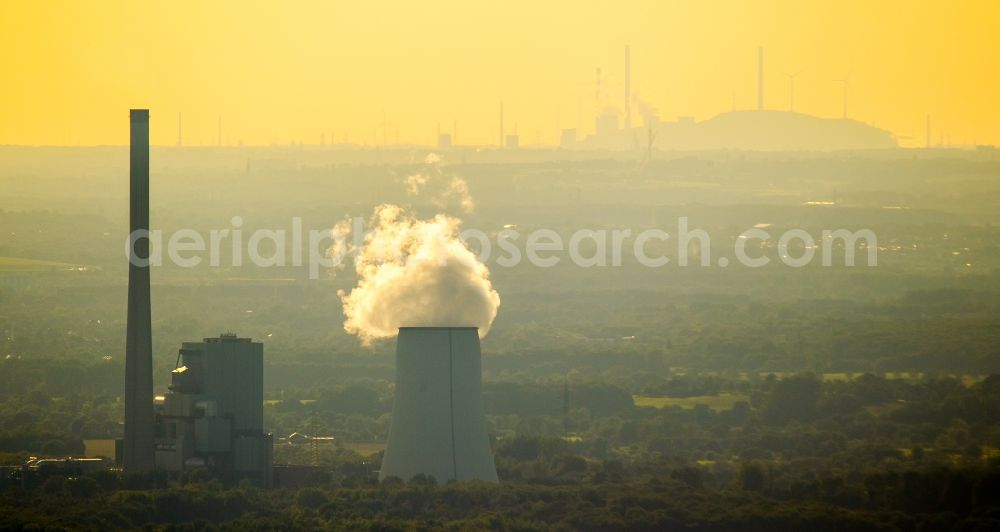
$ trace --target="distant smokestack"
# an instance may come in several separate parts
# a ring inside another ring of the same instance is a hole
[[[502,100],[500,103],[499,132],[499,144],[501,148],[504,146],[505,135],[504,134],[504,106]]]
[[[758,51],[758,103],[757,107],[758,111],[764,110],[764,83],[763,79],[764,65],[764,50],[762,46],[759,46]]]
[[[128,471],[147,471],[155,468],[151,328],[149,250],[149,112],[145,109],[132,109],[130,113],[130,252],[127,322],[124,443],[123,456],[123,467]]]
[[[624,103],[625,109],[625,129],[627,130],[631,128],[631,106],[630,73],[630,46],[626,44],[625,51],[625,99]]]
[[[931,117],[929,113],[926,117],[925,145],[926,149],[931,147]]]
[[[481,395],[481,354],[478,332],[475,327],[404,327],[399,329],[396,356],[396,380],[394,404],[389,436],[379,476],[380,480],[393,476],[407,480],[418,474],[431,475],[439,482],[477,479],[492,482],[498,481],[485,421]]]
[[[602,97],[601,80],[602,77],[601,72],[601,68],[597,66],[596,71],[595,96],[595,108],[598,114],[601,112],[601,95]]]

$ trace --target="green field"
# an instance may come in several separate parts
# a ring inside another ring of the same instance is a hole
[[[726,410],[731,409],[734,404],[743,401],[748,401],[748,397],[744,395],[723,393],[716,395],[680,397],[633,396],[634,404],[639,407],[649,407],[658,408],[679,407],[685,409],[693,409],[699,405],[704,405],[716,411]]]
[[[922,372],[870,372],[875,375],[885,379],[896,380],[919,381],[929,376]],[[838,381],[843,382],[856,379],[866,374],[865,372],[830,372],[820,374],[823,381],[828,382]],[[967,385],[975,384],[985,379],[986,375],[980,374],[960,374],[948,373],[937,376],[955,378]],[[749,379],[751,375],[755,375],[759,378],[765,378],[772,375],[780,380],[797,374],[793,372],[760,372],[755,374],[741,373],[739,377],[743,380]],[[718,376],[718,372],[706,372],[705,375],[712,376]]]
[[[39,260],[14,257],[6,257],[0,256],[0,271],[28,271],[51,270],[67,270],[85,268],[84,266],[54,261]]]
[[[352,451],[364,457],[372,456],[384,450],[386,444],[382,442],[341,442],[341,446],[345,449]]]

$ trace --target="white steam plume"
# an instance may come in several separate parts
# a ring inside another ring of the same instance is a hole
[[[456,206],[466,213],[472,212],[475,206],[469,191],[468,185],[464,180],[457,176],[447,174],[442,168],[440,156],[431,152],[425,157],[424,162],[425,167],[418,173],[408,176],[404,180],[408,193],[415,196],[425,194],[429,196],[436,207],[443,209]]]
[[[500,299],[489,278],[489,271],[459,237],[460,220],[443,214],[428,220],[417,220],[395,205],[384,204],[375,208],[372,220],[373,230],[365,236],[360,249],[343,248],[349,225],[346,221],[333,229],[334,238],[342,247],[331,248],[330,253],[352,251],[356,254],[355,267],[359,278],[357,286],[348,293],[339,291],[345,317],[344,330],[359,337],[366,346],[376,339],[395,336],[401,326],[477,326],[481,338],[487,334],[498,311]]]
[[[650,105],[649,103],[642,99],[637,92],[633,96],[635,102],[643,119],[644,126],[648,127],[656,124],[660,122],[660,118],[657,110]]]

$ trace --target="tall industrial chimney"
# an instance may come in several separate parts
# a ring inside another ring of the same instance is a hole
[[[481,355],[478,331],[476,327],[404,327],[399,330],[396,357],[396,382],[393,412],[389,436],[379,476],[380,481],[391,476],[407,480],[418,474],[431,475],[439,482],[476,479],[493,482],[498,480],[487,431],[481,395]]]
[[[155,467],[154,442],[154,417],[153,404],[149,250],[149,112],[145,109],[132,109],[130,113],[130,217],[129,277],[126,356],[125,407],[123,466],[126,471],[148,471]]]
[[[757,107],[759,112],[764,109],[764,83],[763,78],[764,66],[764,48],[759,45],[758,52],[758,103]]]

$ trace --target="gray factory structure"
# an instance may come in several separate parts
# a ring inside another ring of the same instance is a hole
[[[144,109],[132,109],[130,115],[130,236],[126,355],[124,438],[122,442],[122,467],[127,472],[163,471],[176,477],[190,468],[207,468],[224,480],[248,479],[261,486],[270,486],[272,478],[272,436],[263,430],[263,344],[230,334],[182,344],[167,394],[154,399],[152,371],[152,345],[149,249],[149,111]]]
[[[206,338],[201,342],[184,342],[179,352],[177,366],[171,373],[170,391],[155,400],[156,422],[155,459],[156,469],[178,474],[190,468],[207,468],[226,480],[248,479],[261,486],[271,486],[272,436],[263,430],[263,344],[231,334],[223,334],[218,337]]]

